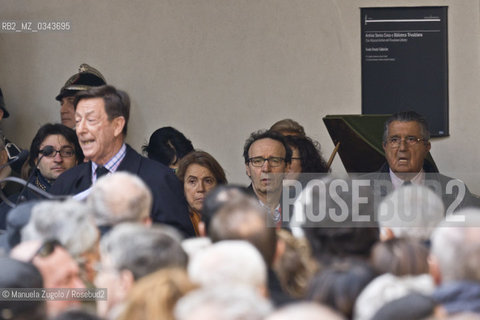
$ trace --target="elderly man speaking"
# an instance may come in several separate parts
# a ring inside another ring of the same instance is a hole
[[[154,198],[151,214],[152,221],[168,224],[178,229],[186,235],[191,236],[195,235],[192,225],[189,218],[188,211],[182,188],[178,180],[168,168],[155,161],[143,157],[125,143],[130,109],[130,100],[127,93],[108,85],[95,87],[77,94],[74,101],[75,113],[76,131],[80,145],[88,162],[83,163],[69,170],[60,176],[50,190],[52,194],[67,195],[77,194],[89,188],[102,175],[117,171],[126,171],[138,175],[150,188]]]
[[[424,185],[433,189],[443,200],[447,214],[464,207],[477,206],[478,199],[473,196],[464,183],[459,180],[441,174],[435,171],[425,160],[431,148],[430,137],[427,121],[419,114],[413,111],[405,111],[394,114],[386,120],[385,125],[383,139],[383,146],[387,162],[382,166],[378,172],[369,174],[365,176],[378,182],[382,181],[387,182],[389,187],[387,191],[411,184]],[[380,196],[386,196],[387,192],[382,191]]]

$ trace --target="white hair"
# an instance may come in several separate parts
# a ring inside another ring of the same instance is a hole
[[[267,272],[265,263],[261,255],[255,247],[246,241],[238,240],[225,240],[213,244],[194,255],[188,266],[188,274],[193,282],[205,287],[226,284],[238,285],[242,284],[251,286],[258,289],[266,288]]]
[[[117,172],[101,177],[94,185],[86,201],[93,210],[97,225],[101,226],[106,225],[112,226],[121,222],[142,222],[142,220],[149,217],[152,206],[152,193],[146,184],[137,176],[127,172]]]
[[[341,315],[336,312],[328,307],[318,303],[308,302],[303,302],[291,304],[279,309],[266,318],[264,320],[291,320],[295,319],[310,320],[315,320],[319,319],[326,320],[340,320],[344,319]]]
[[[263,297],[255,290],[249,287],[243,286],[217,286],[219,287],[204,288],[194,291],[181,298],[177,303],[174,311],[175,319],[180,320],[263,320],[272,310],[272,305],[267,299]]]
[[[354,311],[354,320],[367,320],[371,319],[381,307],[392,301],[403,297],[413,292],[421,293],[427,296],[431,295],[435,289],[435,285],[431,276],[427,274],[412,276],[408,275],[404,276],[396,276],[390,273],[386,273],[372,280],[362,291],[355,302]]]
[[[455,216],[460,217],[465,217],[465,222],[461,223],[452,223],[448,216],[435,230],[432,235],[431,241],[432,241],[431,253],[437,260],[443,282],[447,281],[462,280],[467,280],[480,281],[480,209],[472,208],[468,208],[456,211]]]
[[[404,187],[398,188],[386,197],[380,204],[378,210],[378,221],[381,229],[387,227],[391,229],[396,237],[403,237],[414,238],[420,240],[428,240],[435,227],[445,218],[445,209],[441,198],[433,191],[425,186],[412,184]]]
[[[119,271],[126,269],[132,272],[136,280],[161,268],[178,266],[179,267],[186,267],[188,258],[181,246],[181,237],[177,231],[172,227],[165,225],[157,225],[149,227],[136,223],[123,223],[116,226],[108,233],[103,237],[100,243],[100,250],[102,261],[107,255],[111,260],[114,268]]]
[[[21,231],[22,241],[35,240],[44,240],[56,239],[66,248],[73,257],[77,257],[91,249],[95,246],[99,237],[99,233],[89,209],[86,205],[73,199],[62,201],[43,201],[33,207],[32,214],[28,223]]]

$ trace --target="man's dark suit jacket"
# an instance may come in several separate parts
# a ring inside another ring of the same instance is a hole
[[[163,165],[153,160],[143,157],[133,149],[127,145],[126,155],[118,167],[117,171],[127,171],[140,177],[149,187],[153,196],[153,202],[151,215],[152,221],[167,224],[176,228],[188,237],[196,235],[189,217],[188,209],[181,184],[170,169]],[[92,184],[91,177],[91,161],[72,168],[60,175],[51,188],[50,193],[57,195],[73,195],[81,192],[89,188]]]
[[[428,167],[424,168],[426,176],[425,178],[427,186],[431,188],[442,200],[446,209],[444,210],[453,211],[468,207],[478,207],[480,203],[479,199],[470,192],[467,186],[458,180],[441,174],[437,172],[430,171]],[[377,171],[360,176],[360,179],[366,179],[375,180],[380,183],[380,187],[377,189],[373,189],[378,193],[376,195],[382,198],[394,190],[389,173],[390,169],[387,162]],[[457,180],[465,186],[465,193],[462,198],[458,193],[458,188],[454,186],[451,190],[447,190],[447,186],[451,180]]]

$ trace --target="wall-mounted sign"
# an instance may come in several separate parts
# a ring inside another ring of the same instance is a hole
[[[362,68],[362,114],[385,114],[408,110],[413,110],[424,115],[429,123],[432,136],[449,136],[448,119],[448,60],[447,27],[447,7],[390,7],[386,8],[361,8]]]

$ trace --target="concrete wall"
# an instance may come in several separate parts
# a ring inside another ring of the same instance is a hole
[[[59,121],[59,104],[53,99],[65,81],[84,61],[98,68],[111,84],[127,91],[131,96],[133,107],[127,140],[137,151],[155,129],[168,125],[176,127],[190,138],[196,147],[209,152],[223,165],[231,182],[248,183],[241,155],[244,141],[252,131],[268,127],[277,120],[288,117],[295,119],[304,125],[308,135],[320,141],[326,159],[334,147],[321,119],[326,114],[359,114],[361,110],[360,7],[442,5],[449,7],[450,137],[433,140],[432,154],[441,170],[465,180],[474,192],[480,193],[478,140],[480,111],[477,93],[480,87],[479,69],[480,31],[480,0],[415,1],[395,0],[149,0],[140,1],[120,0],[39,0],[1,0],[0,20],[32,21],[57,20],[71,22],[72,28],[69,32],[0,33],[0,82],[11,117],[1,123],[7,136],[27,148],[34,133],[43,123]],[[334,172],[345,172],[338,158],[333,167]]]

